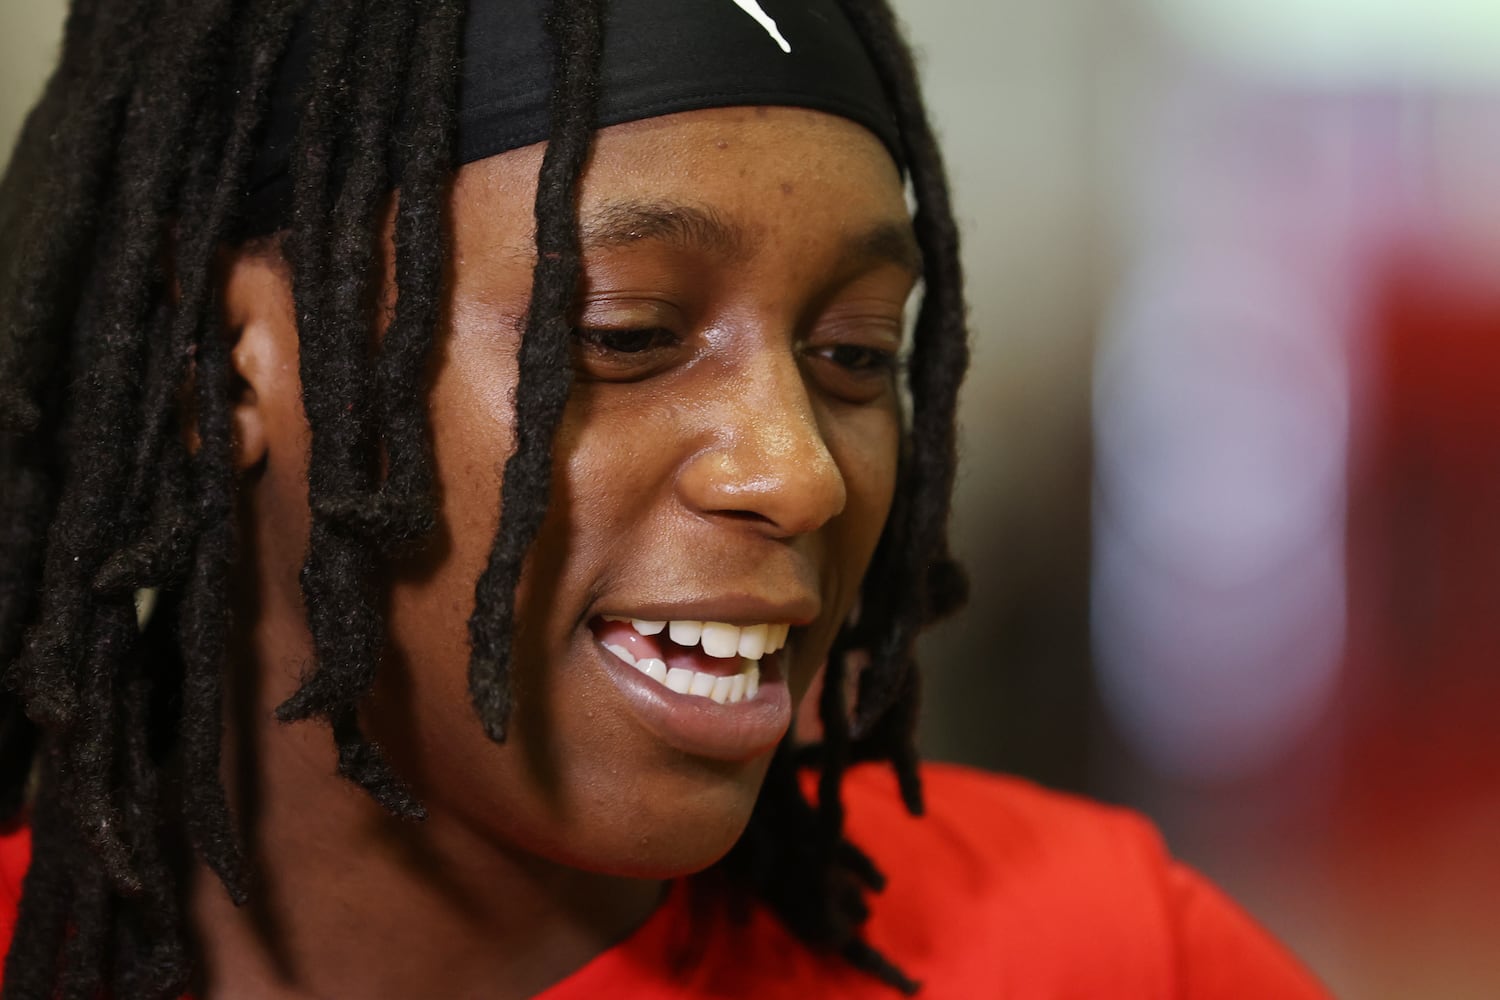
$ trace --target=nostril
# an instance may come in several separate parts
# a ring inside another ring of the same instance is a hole
[[[725,519],[757,524],[774,524],[773,520],[768,516],[752,510],[727,508],[708,512]]]

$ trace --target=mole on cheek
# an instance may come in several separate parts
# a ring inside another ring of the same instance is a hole
[[[730,143],[726,140],[720,139],[715,144],[717,149],[722,150],[728,150]]]
[[[782,181],[779,186],[783,195],[790,196],[795,192],[795,185],[788,181]]]

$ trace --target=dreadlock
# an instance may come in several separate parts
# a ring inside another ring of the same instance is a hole
[[[312,433],[308,496],[313,521],[301,581],[316,665],[277,713],[283,721],[321,719],[331,728],[341,772],[396,816],[422,818],[424,808],[361,729],[357,708],[373,686],[385,639],[382,580],[388,559],[428,537],[437,520],[423,390],[445,291],[446,204],[455,131],[463,0],[72,0],[59,65],[24,127],[0,195],[0,493],[0,822],[30,824],[33,851],[4,978],[4,998],[175,998],[192,979],[180,844],[212,868],[236,902],[246,899],[248,872],[220,775],[221,720],[236,542],[230,347],[217,296],[222,255],[244,229],[243,190],[265,126],[278,67],[303,22],[313,42],[292,164],[292,219],[276,240],[292,269],[303,400]],[[963,578],[948,555],[945,528],[955,465],[954,410],[967,352],[956,235],[941,162],[921,101],[911,57],[885,0],[841,0],[874,63],[900,126],[926,275],[907,383],[912,406],[894,506],[861,595],[862,616],[837,637],[819,709],[825,737],[817,748],[778,750],[746,833],[721,870],[769,905],[797,935],[908,993],[916,986],[860,938],[867,892],[883,885],[875,865],[843,837],[840,779],[854,761],[888,761],[911,811],[921,811],[914,745],[916,632],[963,601]],[[551,0],[545,18],[554,57],[550,139],[537,185],[534,290],[519,350],[514,451],[504,467],[500,523],[470,621],[472,702],[488,735],[502,741],[509,721],[516,581],[548,507],[553,441],[572,382],[569,309],[582,269],[574,202],[593,133],[603,32],[603,0]],[[395,303],[382,336],[374,261],[394,197]],[[854,706],[846,705],[843,663],[852,649],[869,652]],[[819,769],[815,802],[805,798],[799,774],[811,763]]]

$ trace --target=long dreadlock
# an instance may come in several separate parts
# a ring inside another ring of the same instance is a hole
[[[418,819],[424,809],[360,729],[357,706],[372,687],[383,644],[382,569],[392,553],[421,542],[437,522],[423,389],[445,288],[445,201],[451,169],[463,0],[73,0],[58,68],[23,129],[0,198],[0,476],[0,820],[30,823],[34,851],[5,973],[4,997],[177,997],[192,978],[176,845],[184,842],[242,902],[248,877],[219,772],[231,570],[236,563],[229,342],[216,295],[220,254],[243,231],[243,187],[264,128],[277,69],[302,18],[313,38],[302,120],[292,151],[294,208],[280,244],[292,266],[306,413],[313,434],[308,493],[313,525],[301,580],[317,666],[277,714],[329,723],[342,772],[394,814]],[[947,554],[945,528],[955,463],[954,408],[967,353],[956,237],[940,158],[924,114],[911,58],[884,0],[842,0],[897,113],[926,268],[909,378],[912,411],[893,510],[861,595],[862,617],[837,637],[819,710],[826,738],[804,754],[778,751],[746,833],[721,867],[814,947],[831,949],[904,992],[916,987],[858,936],[880,873],[843,835],[840,778],[855,760],[889,761],[911,811],[921,811],[914,746],[916,631],[963,601],[962,577]],[[550,140],[538,182],[534,292],[519,352],[515,450],[504,469],[501,521],[471,620],[470,694],[487,733],[502,740],[508,723],[516,582],[547,507],[553,444],[571,383],[568,311],[581,269],[574,201],[593,131],[604,0],[553,0],[545,18],[555,53]],[[372,267],[390,190],[395,189],[395,312],[383,337],[372,336],[378,304]],[[853,708],[844,702],[843,659],[854,648],[870,652]],[[810,762],[820,769],[816,804],[803,797],[798,771]],[[182,386],[192,386],[193,450],[184,437]],[[142,626],[135,601],[156,593],[157,609]]]

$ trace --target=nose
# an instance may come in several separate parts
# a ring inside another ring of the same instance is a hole
[[[690,456],[679,472],[678,491],[685,504],[706,516],[749,521],[775,537],[791,537],[815,531],[843,510],[847,499],[845,479],[828,446],[795,357],[784,354],[747,361],[734,376],[717,385],[714,397],[704,408],[704,445]]]

